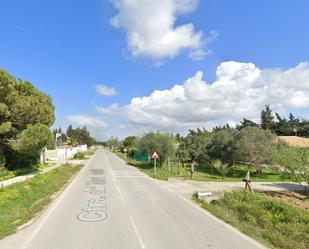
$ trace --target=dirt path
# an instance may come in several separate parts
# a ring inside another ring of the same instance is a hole
[[[187,180],[187,181],[175,179],[172,179],[168,181],[160,181],[160,184],[168,188],[172,191],[176,192],[182,195],[190,196],[196,192],[215,192],[213,193],[227,191],[237,189],[244,189],[244,182],[204,182]],[[252,184],[253,190],[260,192],[270,191],[274,192],[291,191],[301,191],[305,188],[302,185],[294,183],[280,182],[257,182]]]

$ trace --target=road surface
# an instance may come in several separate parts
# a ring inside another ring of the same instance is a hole
[[[10,236],[0,241],[0,249],[147,249],[205,249],[209,248],[224,249],[249,249],[264,248],[259,243],[246,236],[210,215],[187,199],[170,189],[166,189],[159,181],[149,178],[134,168],[129,166],[110,152],[103,150],[99,150],[79,174],[61,194],[39,218],[29,226]]]

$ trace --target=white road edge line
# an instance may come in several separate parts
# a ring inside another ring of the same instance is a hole
[[[238,235],[243,238],[250,242],[256,246],[261,249],[266,249],[268,248],[264,246],[254,239],[244,234],[234,227],[226,223],[220,219],[210,213],[194,203],[190,201],[181,195],[179,194],[177,194],[178,197],[190,205],[203,213],[216,220],[229,229],[233,231]]]
[[[190,205],[206,215],[214,219],[222,224],[222,225],[236,233],[241,237],[245,239],[250,242],[256,246],[261,249],[267,249],[267,247],[263,245],[252,237],[248,236],[240,231],[236,228],[223,221],[207,211],[200,207],[194,203],[188,200],[179,194],[177,194],[174,192],[179,198],[186,202]],[[133,168],[143,174],[150,180],[158,186],[162,188],[163,189],[167,190],[167,186],[166,188],[165,185],[157,181],[158,180],[151,177],[139,170],[133,166],[130,166]],[[110,154],[112,154],[117,158],[124,163],[126,163],[124,160],[113,153]]]
[[[142,238],[136,225],[132,216],[129,216],[131,224],[135,232],[139,242],[142,249],[146,249],[146,247],[144,243],[143,242]]]
[[[53,205],[41,216],[43,217],[42,219],[36,228],[28,238],[21,246],[19,249],[27,249],[27,248],[39,232],[45,224],[54,211],[58,206],[72,187],[77,180],[80,176],[87,168],[88,166],[92,161],[95,156],[93,156],[89,162],[88,160],[88,162],[78,174],[69,184],[66,188],[61,194],[58,199],[54,200],[56,201],[52,203]]]

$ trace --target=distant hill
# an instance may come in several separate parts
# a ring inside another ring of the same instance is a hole
[[[309,140],[308,138],[304,138],[295,136],[278,136],[278,140],[284,141],[291,146],[306,148],[309,148]]]

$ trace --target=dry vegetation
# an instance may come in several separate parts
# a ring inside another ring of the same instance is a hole
[[[304,138],[295,136],[278,136],[278,140],[286,142],[288,145],[298,147],[305,148],[309,148],[309,140],[308,138]]]

